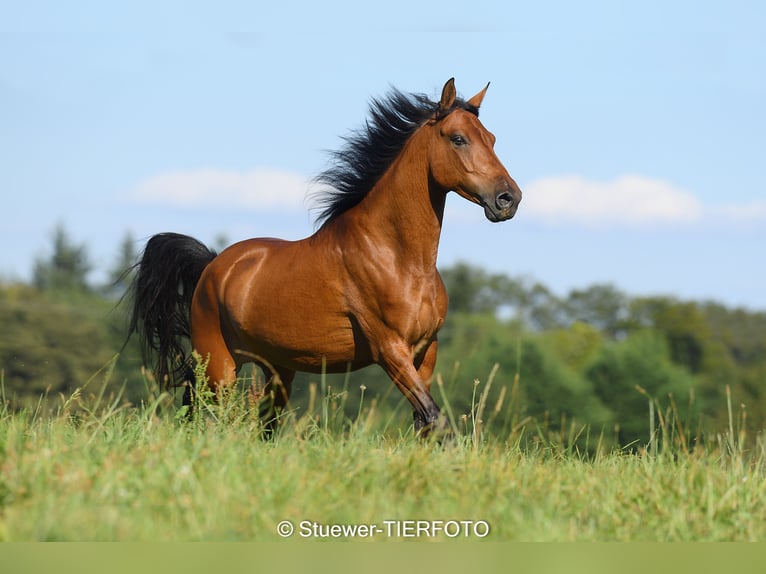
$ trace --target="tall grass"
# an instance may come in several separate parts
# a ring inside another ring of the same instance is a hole
[[[125,404],[119,396],[105,396],[98,377],[68,397],[60,397],[52,410],[39,407],[11,413],[4,396],[0,414],[0,540],[183,540],[280,540],[276,526],[283,520],[324,524],[382,524],[386,521],[485,521],[491,528],[487,540],[763,540],[766,533],[766,446],[761,437],[744,437],[744,408],[737,415],[728,394],[729,427],[707,440],[690,440],[694,433],[677,425],[673,403],[663,407],[658,400],[649,399],[652,440],[628,451],[612,448],[603,435],[573,421],[555,433],[524,417],[517,403],[519,378],[491,405],[487,401],[495,372],[473,385],[470,413],[453,411],[440,377],[436,383],[455,436],[438,441],[417,439],[409,423],[409,408],[403,403],[391,412],[364,397],[349,411],[347,385],[334,390],[323,377],[310,388],[307,408],[282,412],[280,429],[270,441],[263,440],[250,380],[212,399],[202,383],[190,421],[171,398],[147,381],[148,401],[138,406]],[[403,537],[383,532],[371,537],[375,540]],[[490,422],[501,417],[506,421],[499,432]]]

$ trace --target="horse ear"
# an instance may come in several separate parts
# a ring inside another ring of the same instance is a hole
[[[482,90],[467,101],[467,104],[476,108],[480,108],[482,102],[490,84],[489,82]]]
[[[456,99],[456,90],[454,82],[454,78],[450,78],[444,85],[439,106],[439,112],[445,112],[451,109]]]

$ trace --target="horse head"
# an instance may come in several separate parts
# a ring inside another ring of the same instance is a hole
[[[431,179],[446,191],[454,191],[466,199],[483,207],[487,218],[494,223],[513,218],[523,193],[494,152],[495,136],[485,128],[478,118],[478,111],[489,85],[465,102],[458,100],[453,78],[444,85],[438,109],[429,123],[434,132],[429,155]]]

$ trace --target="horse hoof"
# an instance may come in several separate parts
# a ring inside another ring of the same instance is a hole
[[[433,441],[441,444],[454,441],[455,437],[455,433],[446,417],[441,413],[436,419],[424,425],[420,429],[416,429],[418,437],[421,439]]]

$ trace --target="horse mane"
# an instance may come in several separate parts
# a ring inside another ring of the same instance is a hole
[[[406,94],[393,88],[384,99],[372,99],[369,108],[369,117],[361,128],[342,138],[345,144],[340,150],[330,152],[330,165],[313,180],[324,187],[316,199],[320,212],[316,219],[317,225],[324,225],[361,202],[391,165],[415,131],[430,119],[440,120],[456,109],[466,110],[478,116],[477,108],[458,98],[449,110],[439,111],[439,103],[432,101],[424,94]]]

